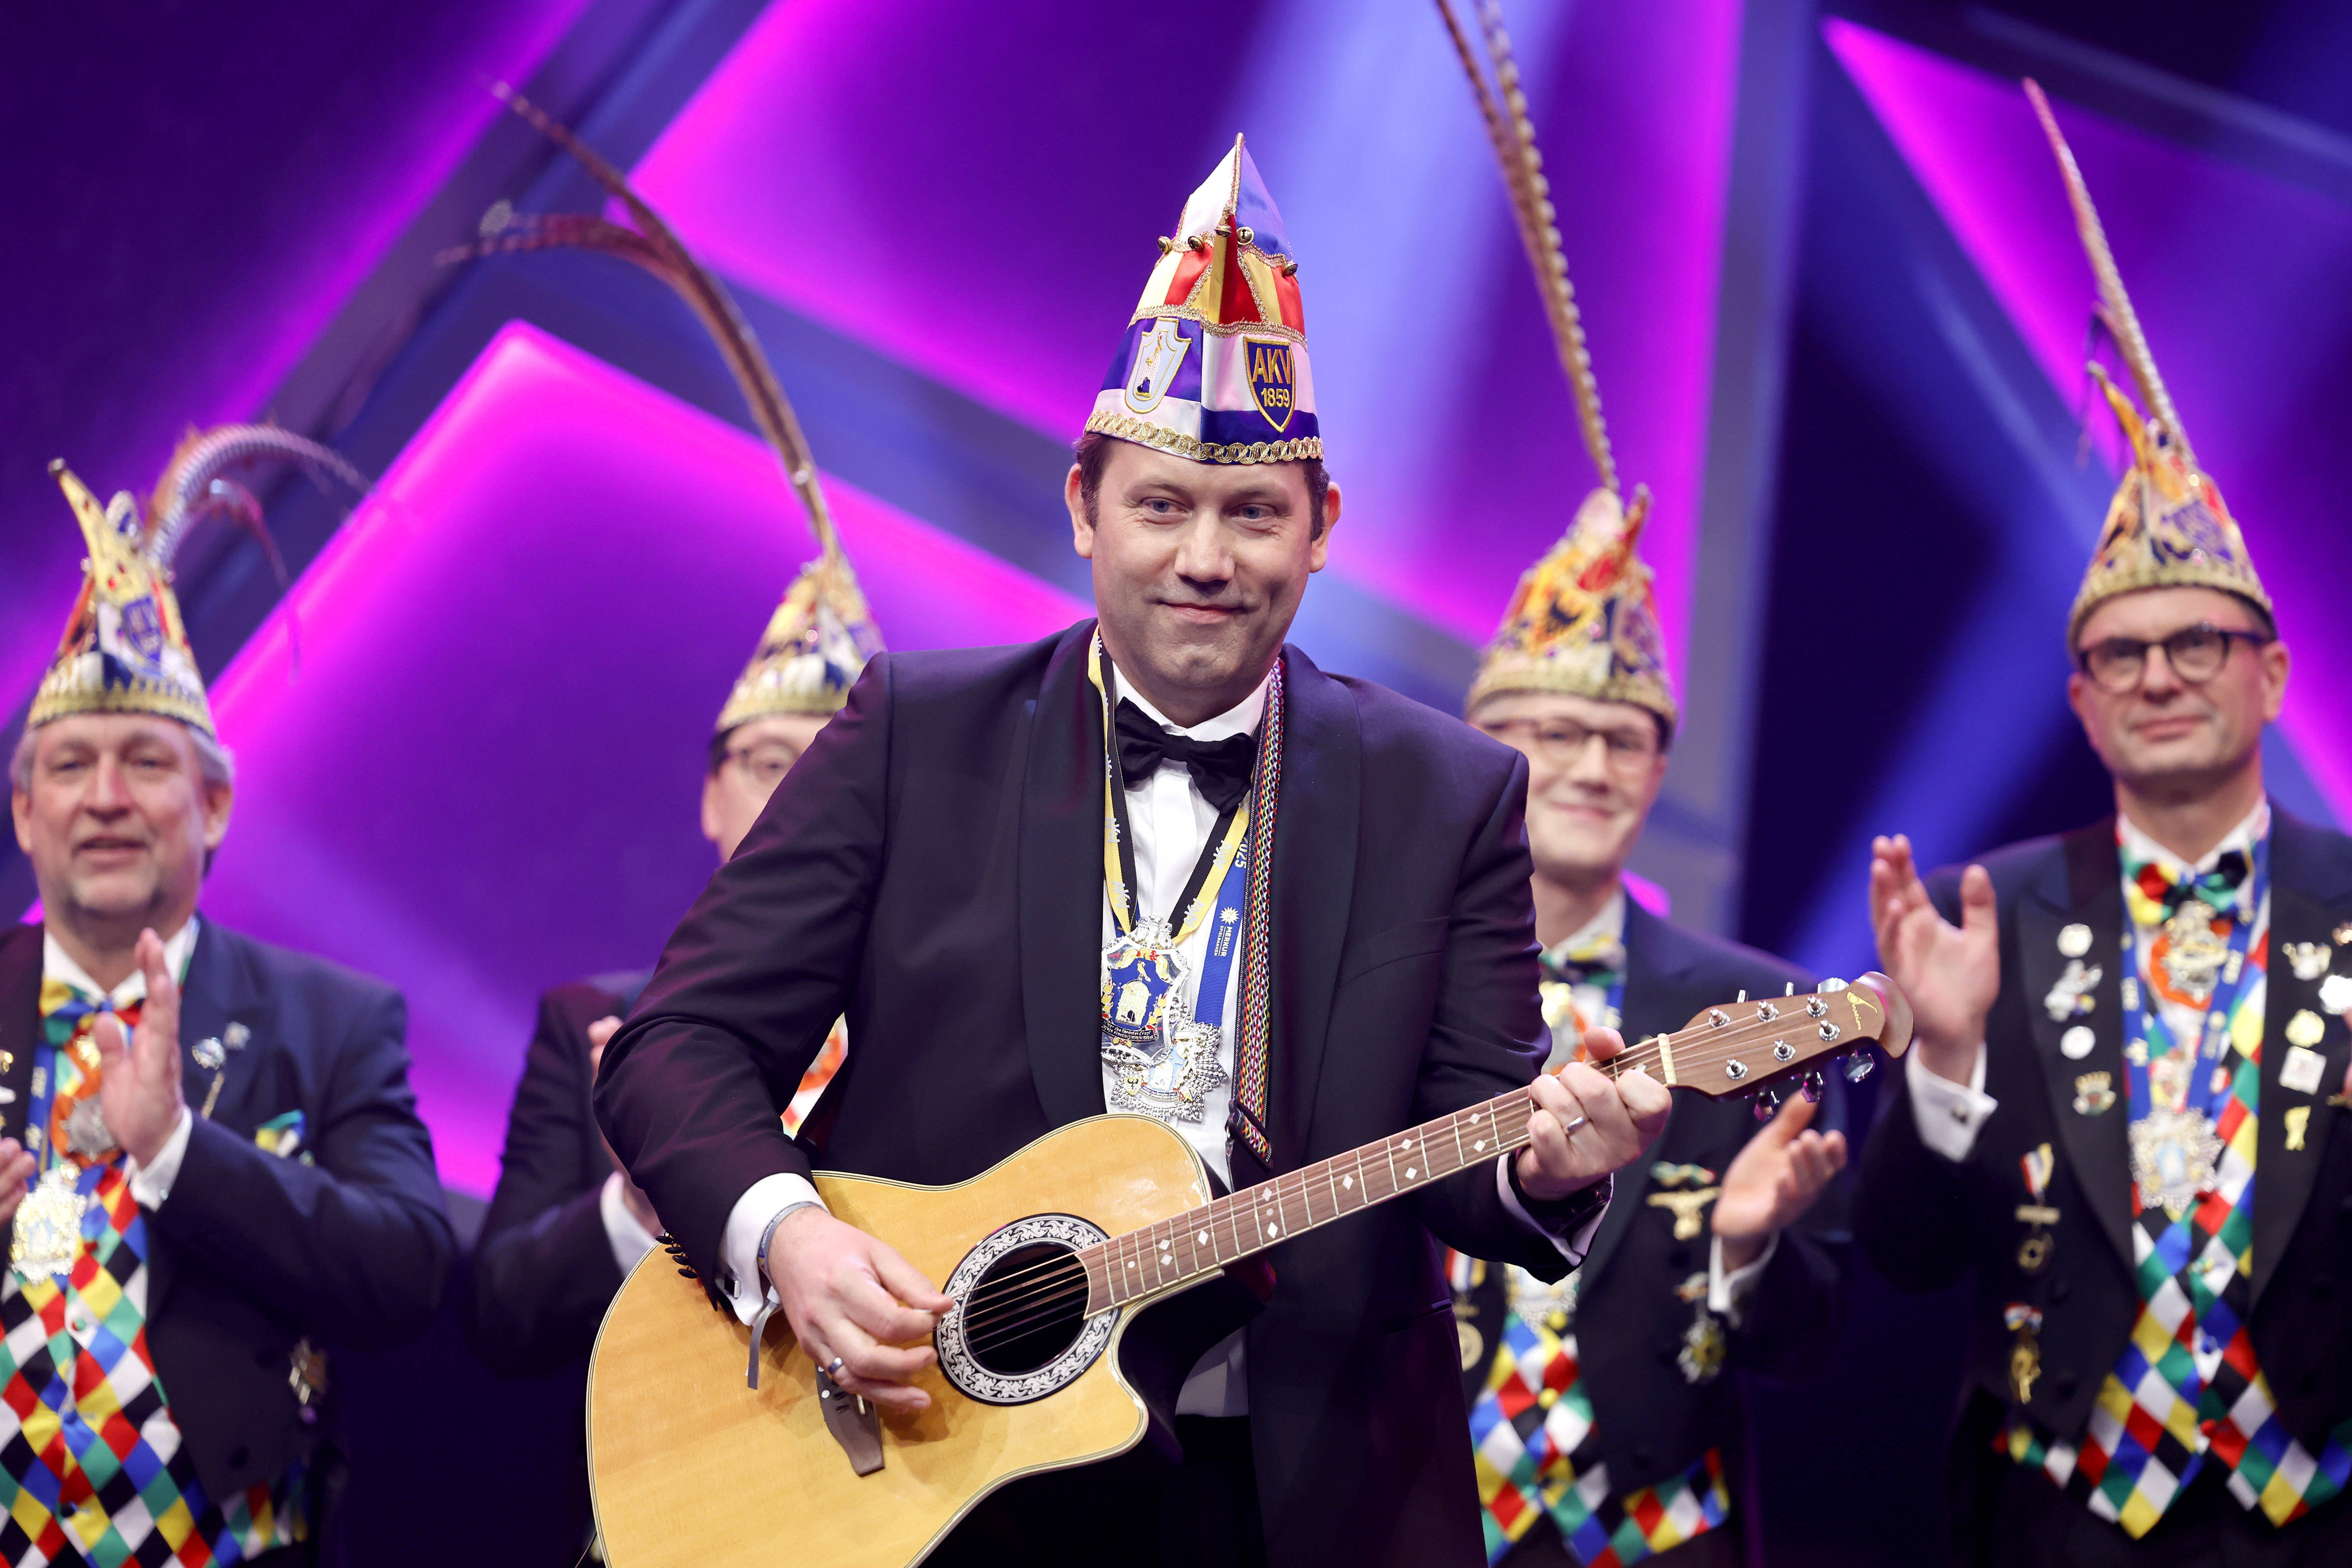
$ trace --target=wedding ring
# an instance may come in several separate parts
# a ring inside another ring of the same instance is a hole
[[[845,1367],[845,1359],[837,1355],[822,1368],[827,1376],[837,1380]]]
[[[1574,1131],[1587,1124],[1587,1118],[1581,1114],[1578,1114],[1562,1123],[1563,1135],[1572,1134]]]

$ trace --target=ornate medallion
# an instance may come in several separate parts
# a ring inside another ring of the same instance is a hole
[[[1547,1326],[1556,1334],[1565,1333],[1573,1321],[1581,1274],[1580,1269],[1573,1270],[1558,1282],[1548,1284],[1514,1264],[1507,1268],[1506,1288],[1509,1310],[1524,1322]]]
[[[1172,1026],[1166,1047],[1157,1050],[1131,1048],[1106,1036],[1103,1055],[1114,1068],[1108,1110],[1147,1114],[1166,1122],[1198,1123],[1203,1120],[1205,1095],[1229,1078],[1222,1056],[1222,1031],[1217,1027],[1189,1019]]]
[[[2207,1004],[2229,954],[2229,943],[2211,929],[2216,911],[2201,900],[2186,899],[2176,914],[2166,921],[2154,954],[2171,988],[2196,1006]]]
[[[115,1141],[105,1124],[100,1098],[93,1093],[75,1103],[68,1113],[65,1131],[68,1152],[82,1160],[94,1163],[116,1150]]]
[[[1484,1354],[1484,1341],[1481,1332],[1465,1315],[1466,1304],[1457,1302],[1454,1309],[1460,1364],[1465,1373],[1473,1370],[1479,1365]]]
[[[2132,1172],[2143,1209],[2161,1205],[2173,1219],[2179,1220],[2213,1182],[2224,1145],[2212,1121],[2200,1111],[2182,1109],[2158,1109],[2129,1125]]]
[[[82,1221],[91,1201],[75,1189],[79,1173],[72,1165],[61,1163],[49,1169],[20,1203],[15,1216],[11,1249],[11,1266],[21,1278],[30,1280],[68,1273],[82,1246]]]
[[[1695,1385],[1710,1383],[1721,1375],[1727,1355],[1727,1341],[1721,1321],[1702,1304],[1684,1334],[1682,1345],[1677,1353],[1677,1363],[1687,1382]]]

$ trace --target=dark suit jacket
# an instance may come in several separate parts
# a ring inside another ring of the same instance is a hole
[[[1998,899],[2001,987],[1988,1023],[1987,1092],[2000,1102],[1964,1163],[1948,1162],[1921,1143],[1906,1095],[1895,1095],[1867,1149],[1857,1215],[1859,1235],[1874,1264],[1902,1289],[1937,1290],[1973,1269],[1977,1279],[1970,1363],[1954,1460],[1964,1523],[1981,1486],[1999,1482],[1979,1461],[2009,1406],[2010,1334],[2000,1318],[2010,1302],[2040,1306],[2042,1373],[2025,1409],[2035,1421],[2069,1441],[2084,1431],[2096,1393],[2120,1355],[2140,1305],[2131,1270],[2127,1100],[2117,945],[2126,922],[2113,818],[2073,833],[2011,847],[1986,858]],[[2344,1020],[2320,1006],[2317,979],[2299,980],[2283,952],[2288,943],[2321,943],[2337,973],[2352,973],[2352,952],[2333,934],[2352,916],[2352,838],[2295,820],[2273,804],[2272,901],[2252,1260],[2252,1342],[2288,1429],[2314,1452],[2352,1404],[2352,1127],[2337,1096],[2351,1047]],[[2014,1213],[2027,1199],[2020,1159],[2046,1142],[2057,1159],[2046,1202],[2059,1211],[2050,1263],[2039,1277],[2020,1270],[2017,1254],[2029,1231]],[[2043,1001],[2066,965],[2055,943],[2063,926],[2079,921],[2093,931],[2092,958],[2102,971],[2089,1016],[2053,1021]],[[2281,1083],[2286,1021],[2307,1009],[2324,1023],[2319,1090],[2302,1095]],[[2111,1109],[2086,1116],[2074,1109],[2079,1076],[2104,1071],[2116,1097]],[[2089,1055],[2069,1060],[2059,1048],[2063,1031],[2079,1021],[2094,1031]],[[2285,1111],[2310,1111],[2304,1149],[2288,1150]],[[1946,871],[1934,884],[1939,907],[1957,914],[1957,876]]]
[[[436,1310],[454,1252],[429,1142],[406,1079],[404,1002],[393,988],[324,961],[263,943],[204,921],[184,986],[180,1032],[185,1099],[200,1110],[212,1081],[191,1055],[200,1040],[226,1037],[232,1021],[250,1030],[246,1046],[228,1052],[212,1119],[196,1121],[169,1199],[152,1214],[148,1341],[169,1405],[208,1494],[219,1499],[278,1474],[314,1440],[288,1380],[295,1342],[307,1336],[323,1349],[386,1347],[422,1331]],[[43,931],[26,924],[0,936],[0,1047],[10,1063],[0,1081],[16,1095],[0,1112],[0,1135],[22,1139],[38,1026]],[[309,1163],[263,1152],[252,1139],[258,1124],[294,1109],[303,1111]]]
[[[1612,1490],[1622,1495],[1682,1471],[1711,1447],[1738,1448],[1737,1378],[1727,1375],[1696,1385],[1685,1377],[1677,1359],[1697,1308],[1676,1297],[1677,1287],[1708,1268],[1712,1231],[1676,1240],[1673,1212],[1648,1200],[1664,1190],[1650,1172],[1654,1163],[1698,1164],[1722,1176],[1759,1125],[1746,1097],[1716,1101],[1692,1089],[1677,1089],[1667,1127],[1643,1163],[1619,1173],[1615,1197],[1583,1266],[1573,1321],[1580,1358]],[[1834,1340],[1843,1318],[1848,1192],[1843,1177],[1785,1234],[1746,1300],[1739,1326],[1727,1325],[1727,1372],[1788,1377],[1811,1370]],[[1621,1030],[1629,1042],[1683,1028],[1699,1013],[1738,996],[1779,996],[1789,984],[1810,992],[1812,979],[1768,954],[1676,926],[1629,902],[1625,934],[1628,964]],[[1494,1269],[1474,1298],[1487,1349],[1475,1367],[1465,1369],[1465,1397],[1483,1390],[1506,1304],[1501,1270]],[[1814,1127],[1825,1131],[1843,1123],[1840,1079],[1832,1069]]]
[[[1085,674],[1090,622],[1027,647],[878,656],[675,934],[629,1025],[608,1048],[595,1103],[607,1133],[698,1269],[712,1271],[731,1205],[760,1177],[811,1169],[810,1149],[784,1139],[776,1117],[839,1015],[856,1043],[832,1088],[827,1167],[928,1184],[968,1179],[1052,1129],[1104,1111],[1098,1052],[1102,777],[1099,710]],[[1335,1154],[1528,1082],[1539,1051],[1522,758],[1454,721],[1364,682],[1328,677],[1287,647],[1287,731],[1274,861],[1272,1134],[1277,1171]],[[1447,1294],[1421,1221],[1462,1249],[1559,1275],[1560,1254],[1507,1215],[1487,1168],[1285,1244],[1271,1255],[1280,1283],[1247,1338],[1252,1436],[1271,1561],[1475,1564],[1481,1557]]]
[[[604,1226],[599,1191],[614,1169],[593,1119],[588,1026],[604,1016],[626,1013],[646,976],[641,973],[598,977],[551,990],[541,997],[538,1022],[510,1114],[500,1173],[474,1254],[468,1336],[484,1363],[505,1375],[539,1375],[578,1363],[584,1384],[585,1360],[623,1277]]]

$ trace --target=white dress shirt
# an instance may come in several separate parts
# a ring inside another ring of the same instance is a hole
[[[1958,1084],[1927,1069],[1918,1052],[1912,1052],[1905,1066],[1907,1094],[1922,1143],[1955,1163],[1967,1159],[1982,1127],[1999,1105],[1982,1090],[1987,1076],[1987,1049],[1979,1041],[1968,1085]],[[2163,847],[2126,816],[2117,816],[2121,858],[2126,865],[2154,861],[2186,878],[2210,872],[2224,854],[2236,849],[2251,858],[2254,844],[2269,831],[2271,808],[2262,800],[2212,850],[2192,864]],[[2201,1011],[2168,1003],[2159,997],[2158,1004],[2176,1040],[2199,1040],[2203,1025]],[[2160,928],[2136,924],[2136,953],[2148,952]],[[2267,893],[2264,909],[2255,911],[2258,928],[2267,922]],[[2099,942],[2093,951],[2117,952]],[[2250,1005],[2262,1005],[2262,996],[2250,996]],[[2137,1026],[2128,1016],[2124,1022],[2127,1031]],[[2127,919],[2132,906],[2127,895],[2124,902]]]
[[[184,1101],[174,1129],[152,1162],[143,1163],[126,1154],[126,1169],[134,1200],[150,1211],[162,1207],[176,1179],[193,1128],[193,1114]],[[64,982],[89,997],[106,997],[118,1012],[147,997],[144,972],[135,967],[123,982],[110,990],[101,986],[68,954],[52,932],[44,928],[43,979]],[[166,969],[184,983],[199,930],[199,920],[193,914],[163,944]]]
[[[1148,779],[1127,779],[1126,801],[1139,898],[1144,912],[1170,918],[1218,816],[1181,762],[1165,761]],[[796,1174],[778,1173],[755,1182],[734,1205],[722,1236],[721,1264],[739,1284],[730,1298],[739,1317],[748,1324],[764,1297],[756,1265],[757,1244],[769,1221],[788,1205],[820,1202],[813,1185]],[[1222,1182],[1229,1182],[1231,1170],[1226,1127],[1231,1106],[1234,1020],[1243,975],[1237,963],[1227,985],[1220,1018],[1222,1080],[1205,1095],[1200,1121],[1171,1123]],[[1205,1353],[1179,1394],[1178,1414],[1234,1416],[1247,1414],[1243,1336],[1237,1332]],[[1192,727],[1178,726],[1123,681],[1118,696],[1171,733],[1210,743],[1255,730],[1266,706],[1266,681],[1230,710]],[[1601,1220],[1598,1214],[1569,1238],[1555,1237],[1528,1215],[1509,1184],[1507,1154],[1496,1162],[1496,1178],[1504,1205],[1529,1229],[1551,1241],[1572,1265],[1580,1261]],[[1205,921],[1178,950],[1189,962],[1188,984],[1197,985],[1211,935]],[[1107,888],[1101,904],[1101,929],[1106,943],[1115,926]],[[1111,1068],[1104,1067],[1107,1102]]]

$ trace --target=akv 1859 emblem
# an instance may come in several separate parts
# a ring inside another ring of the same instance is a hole
[[[1248,384],[1255,405],[1277,433],[1285,430],[1295,410],[1296,395],[1292,347],[1287,342],[1244,339]]]
[[[1145,414],[1158,406],[1172,384],[1192,342],[1174,321],[1160,320],[1138,342],[1135,363],[1124,389],[1124,401],[1134,413]]]

